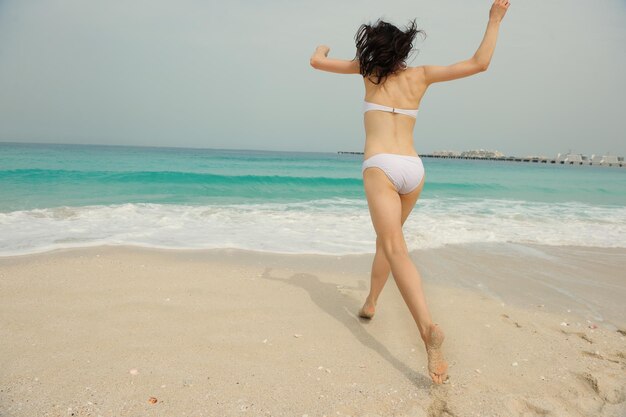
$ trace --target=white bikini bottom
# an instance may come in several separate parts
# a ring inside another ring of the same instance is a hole
[[[370,157],[362,162],[362,174],[367,168],[376,167],[382,170],[392,183],[399,194],[406,194],[416,189],[420,184],[425,173],[421,158],[417,156],[404,155],[387,153],[380,153]]]

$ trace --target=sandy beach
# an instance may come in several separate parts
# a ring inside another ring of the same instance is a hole
[[[420,416],[607,416],[626,416],[626,318],[624,313],[626,250],[510,244],[475,244],[416,251],[411,254],[421,272],[431,313],[447,334],[444,351],[449,362],[449,383],[436,387],[427,375],[424,346],[392,278],[385,289],[372,322],[355,317],[367,293],[371,255],[346,256],[288,255],[237,250],[173,250],[104,246],[0,258],[0,416]]]

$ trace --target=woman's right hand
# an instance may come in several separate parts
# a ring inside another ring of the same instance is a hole
[[[330,50],[331,49],[327,46],[325,45],[321,45],[317,47],[315,52],[318,53],[318,52],[324,55],[325,56],[327,56]]]
[[[490,10],[489,17],[490,20],[500,21],[503,19],[510,4],[508,0],[495,0]]]

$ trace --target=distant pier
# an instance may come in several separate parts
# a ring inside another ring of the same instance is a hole
[[[570,161],[554,158],[528,157],[503,156],[499,157],[475,156],[442,155],[428,154],[420,154],[421,158],[455,159],[476,160],[498,161],[519,162],[568,165],[590,165],[616,167],[626,167],[626,162],[620,160],[613,162],[595,162],[588,160],[576,160]],[[363,155],[363,152],[338,151],[338,154],[346,154]]]

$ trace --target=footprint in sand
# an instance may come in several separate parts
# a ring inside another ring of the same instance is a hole
[[[620,351],[615,355],[614,356],[618,359],[609,358],[611,357],[606,357],[601,354],[598,351],[594,352],[586,351],[582,350],[580,354],[602,360],[605,360],[613,363],[622,364],[626,363],[626,361],[620,360],[620,354],[623,355]]]
[[[622,375],[612,374],[607,373],[600,375],[595,375],[587,372],[577,374],[577,375],[583,383],[587,386],[604,401],[613,404],[620,404],[626,402],[626,377]]]
[[[511,324],[510,316],[504,313],[500,315],[504,320],[506,322],[510,324]],[[523,327],[516,321],[514,321],[513,324],[515,327],[519,328]]]
[[[560,330],[561,332],[567,335],[573,335],[577,336],[591,344],[593,344],[593,340],[586,335],[585,333],[581,332],[577,332],[573,331],[569,332],[565,330],[561,329]]]

